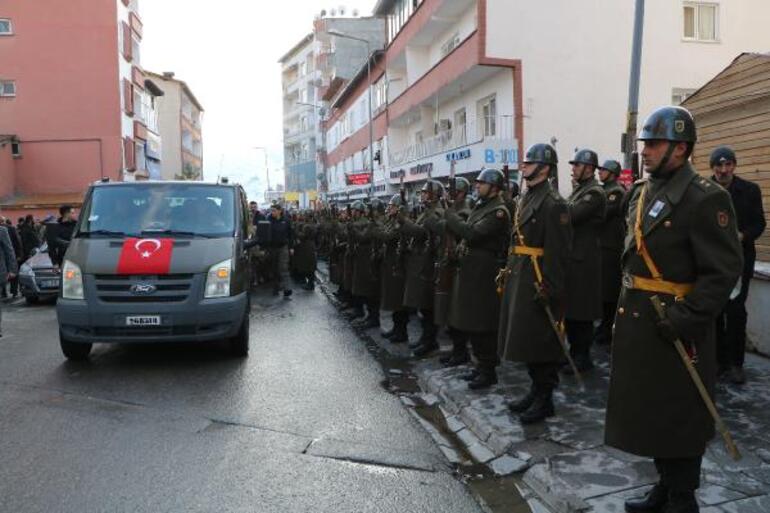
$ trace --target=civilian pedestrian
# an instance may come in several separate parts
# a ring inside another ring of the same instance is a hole
[[[7,282],[12,279],[16,278],[18,270],[17,263],[17,259],[6,227],[3,224],[0,228],[0,286],[4,290]],[[0,301],[0,337],[2,337],[2,304]]]

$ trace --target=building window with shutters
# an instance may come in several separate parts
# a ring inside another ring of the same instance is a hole
[[[719,42],[719,4],[715,3],[689,2],[685,2],[683,8],[683,39],[687,41],[712,42]]]

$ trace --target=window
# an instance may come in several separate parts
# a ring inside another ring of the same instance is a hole
[[[674,88],[672,91],[672,105],[681,105],[686,99],[697,91],[697,89],[687,88]]]
[[[12,35],[13,33],[12,25],[10,19],[0,19],[0,35]]]
[[[16,141],[15,141],[11,143],[11,153],[13,158],[21,158],[22,156],[21,150],[21,146],[20,142]]]
[[[684,4],[683,13],[683,35],[684,39],[700,41],[718,41],[718,4],[708,3],[693,3],[689,2]]]
[[[483,127],[483,136],[487,137],[496,135],[496,99],[494,95],[483,99],[479,103],[479,114],[481,118],[481,122]]]
[[[16,86],[14,81],[7,81],[9,80],[4,81],[0,80],[0,97],[16,97]]]

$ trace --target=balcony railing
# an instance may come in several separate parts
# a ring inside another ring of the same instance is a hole
[[[515,133],[513,123],[513,116],[482,117],[468,121],[465,125],[461,125],[440,132],[436,135],[420,142],[394,151],[389,152],[389,166],[398,166],[466,146],[479,143],[485,140],[513,139]]]

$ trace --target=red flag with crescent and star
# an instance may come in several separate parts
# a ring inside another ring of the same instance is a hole
[[[173,250],[174,240],[169,238],[151,239],[128,238],[124,240],[117,267],[117,275],[164,275],[169,273],[172,254]]]

